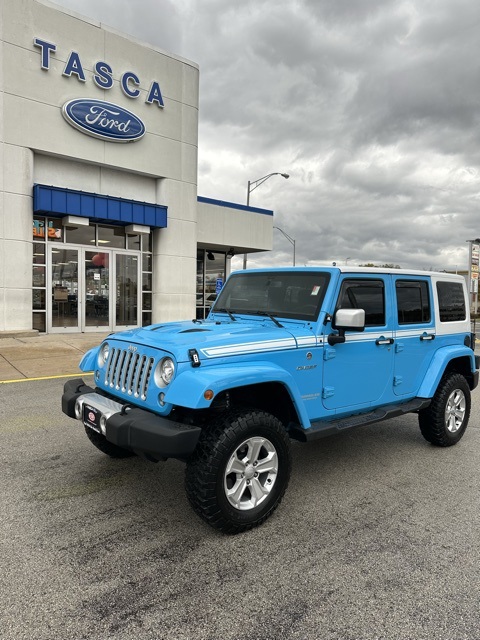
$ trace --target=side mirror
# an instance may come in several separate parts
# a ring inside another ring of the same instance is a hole
[[[333,346],[333,345],[343,343],[345,342],[345,331],[363,331],[365,328],[365,311],[362,309],[339,309],[335,314],[332,323],[332,327],[338,330],[338,334],[333,333],[328,336],[328,343]]]

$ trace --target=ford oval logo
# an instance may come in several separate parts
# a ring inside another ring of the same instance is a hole
[[[115,104],[95,99],[73,99],[63,105],[62,114],[69,124],[83,132],[94,137],[113,142],[128,142],[140,139],[145,133],[144,123],[135,115],[126,109]]]

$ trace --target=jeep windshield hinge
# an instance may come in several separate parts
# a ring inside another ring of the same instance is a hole
[[[192,363],[192,367],[199,367],[201,364],[200,358],[196,349],[190,349],[188,352]]]

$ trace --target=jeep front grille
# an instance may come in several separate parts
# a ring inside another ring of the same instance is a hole
[[[154,367],[154,358],[150,357],[123,349],[111,348],[108,360],[106,365],[105,382],[105,386],[112,388],[142,400],[146,400],[148,384]]]

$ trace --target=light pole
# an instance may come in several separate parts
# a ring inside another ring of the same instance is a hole
[[[277,226],[275,226],[272,228],[279,230],[285,237],[293,246],[293,266],[297,265],[296,264],[296,241],[285,232],[284,230]]]
[[[267,180],[272,176],[279,175],[288,180],[290,174],[277,172],[274,172],[254,181],[248,181],[247,192],[247,206],[251,205],[250,204],[250,193]],[[243,259],[243,269],[246,269],[247,263],[247,255],[245,252]]]

